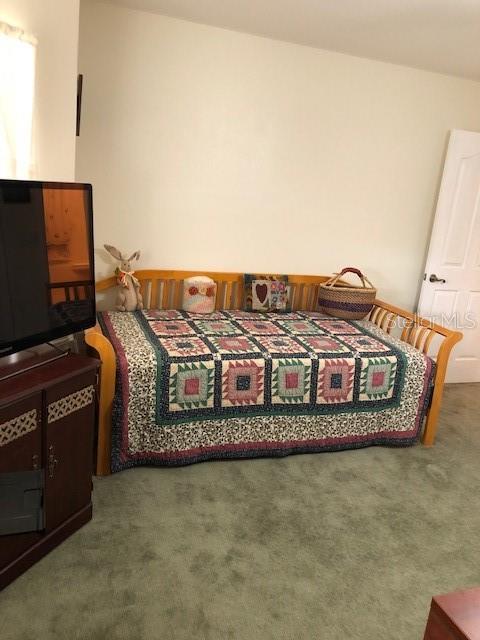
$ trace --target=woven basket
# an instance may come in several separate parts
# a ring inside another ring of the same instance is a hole
[[[365,275],[358,269],[347,267],[324,283],[320,284],[318,305],[322,312],[331,316],[346,319],[361,319],[367,316],[370,312],[372,308],[376,297],[377,291]],[[354,273],[362,280],[362,287],[358,287],[338,283],[338,281],[345,273]]]

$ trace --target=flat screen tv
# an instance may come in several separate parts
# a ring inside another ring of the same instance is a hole
[[[4,180],[0,180],[0,357],[80,331],[95,324],[95,295],[93,245],[92,189],[90,184]]]

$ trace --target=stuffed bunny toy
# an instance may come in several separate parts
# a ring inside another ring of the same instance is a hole
[[[111,256],[120,261],[120,266],[116,268],[115,273],[118,284],[118,289],[116,301],[116,309],[119,311],[133,311],[137,309],[143,309],[143,300],[140,291],[140,285],[138,279],[134,277],[134,272],[131,267],[131,261],[135,259],[138,260],[140,256],[140,251],[135,251],[128,259],[122,256],[121,252],[113,246],[109,245],[104,245],[104,247]]]

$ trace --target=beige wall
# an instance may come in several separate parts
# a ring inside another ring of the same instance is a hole
[[[82,130],[77,153],[77,179],[93,181],[97,249],[107,242],[129,251],[142,249],[141,267],[181,268],[304,273],[329,273],[345,265],[360,266],[379,287],[382,297],[409,307],[415,305],[449,130],[453,128],[480,130],[480,83],[309,48],[129,10],[81,2],[79,71],[85,74]],[[97,250],[97,271],[105,276],[112,268],[101,250]]]
[[[35,176],[39,179],[57,180],[73,180],[75,172],[75,135],[79,0],[0,0],[0,20],[23,29],[36,36],[38,40],[37,52],[34,123],[33,131]]]

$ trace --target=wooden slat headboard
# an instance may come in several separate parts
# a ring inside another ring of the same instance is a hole
[[[240,309],[244,306],[243,293],[243,273],[186,271],[166,270],[139,270],[134,273],[140,282],[145,308],[153,308],[164,309],[181,307],[183,292],[183,280],[198,275],[204,275],[213,279],[217,285],[216,309]],[[314,310],[318,298],[319,284],[328,280],[328,276],[296,275],[288,275],[288,282],[290,289],[290,297],[293,310]],[[103,292],[117,285],[115,276],[97,282],[96,287],[97,292]]]

